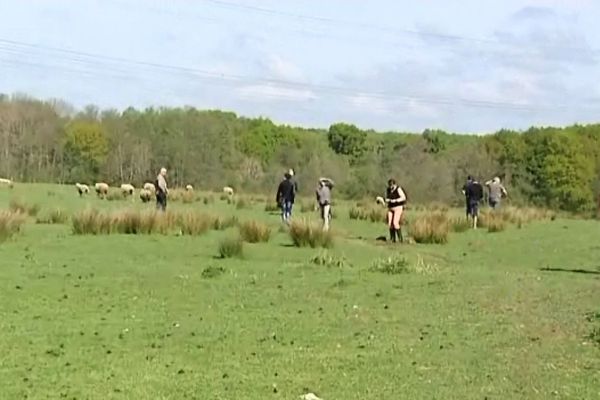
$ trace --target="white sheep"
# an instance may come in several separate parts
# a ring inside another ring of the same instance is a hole
[[[233,188],[227,186],[223,188],[223,193],[224,193],[230,196],[233,196],[234,192]]]
[[[0,178],[0,184],[5,185],[6,185],[10,188],[12,188],[14,185],[13,181],[9,179],[4,178]]]
[[[145,190],[147,190],[153,193],[155,193],[156,189],[154,184],[149,182],[145,182],[147,183],[144,183],[143,188]]]
[[[89,185],[77,183],[75,185],[77,189],[80,196],[86,195],[88,194],[90,190],[88,186]]]
[[[189,184],[185,187],[186,191],[191,192],[193,192],[194,189],[192,185]]]
[[[145,189],[141,189],[139,194],[141,201],[145,203],[150,202],[154,193],[154,192],[150,190],[143,188]]]
[[[376,199],[376,203],[379,205],[385,205],[386,203],[384,198],[380,196],[379,195]]]
[[[129,184],[122,184],[120,188],[124,196],[130,195],[130,196],[134,194],[135,189],[133,185]]]
[[[108,184],[103,182],[100,182],[95,184],[95,190],[98,196],[102,198],[103,198],[107,195],[109,190],[109,186]]]

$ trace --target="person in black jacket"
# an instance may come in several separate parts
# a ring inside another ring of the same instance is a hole
[[[473,224],[473,228],[477,230],[479,204],[482,200],[484,196],[484,192],[483,187],[477,180],[470,176],[469,176],[466,183],[463,187],[462,191],[465,196],[466,204],[466,212],[467,218],[472,218]]]
[[[278,187],[276,198],[277,204],[281,207],[282,213],[282,219],[284,223],[289,223],[291,218],[293,205],[295,200],[296,190],[296,183],[292,180],[292,176],[289,172],[284,174],[284,180],[282,180]]]

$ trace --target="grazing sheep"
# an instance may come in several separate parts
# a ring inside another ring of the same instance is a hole
[[[152,195],[153,197],[154,192],[147,189],[141,189],[139,195],[143,203],[146,203],[152,200]]]
[[[386,203],[385,204],[385,199],[383,197],[379,196],[376,199],[376,203],[379,205],[385,205]]]
[[[129,195],[130,196],[134,194],[135,189],[133,185],[129,184],[122,184],[120,188],[122,192],[123,195],[125,196]]]
[[[101,182],[95,184],[95,190],[98,196],[102,198],[106,198],[105,197],[108,193],[109,189],[109,185],[105,183]]]
[[[143,188],[145,190],[147,190],[153,193],[155,193],[156,189],[154,184],[149,182],[145,182],[147,183],[144,183]]]
[[[194,189],[192,185],[189,184],[185,187],[186,191],[191,192],[193,192]]]
[[[80,196],[80,197],[84,195],[85,194],[86,196],[89,192],[90,191],[88,185],[77,183],[75,185],[77,189]]]
[[[8,186],[9,188],[13,188],[14,184],[12,180],[4,178],[0,178],[0,184]]]
[[[223,193],[224,193],[230,196],[233,196],[234,192],[233,188],[227,186],[223,188]]]

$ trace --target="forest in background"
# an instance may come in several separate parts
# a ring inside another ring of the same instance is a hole
[[[198,110],[193,107],[103,110],[91,105],[79,111],[61,101],[43,101],[20,95],[0,95],[0,176],[19,182],[92,183],[102,181],[115,185],[130,183],[139,186],[146,181],[153,181],[159,168],[165,165],[169,170],[170,184],[175,187],[191,184],[200,189],[218,190],[227,185],[243,192],[272,193],[286,170],[294,167],[302,195],[312,195],[319,177],[328,176],[336,182],[336,195],[355,199],[382,194],[388,178],[395,177],[405,189],[412,203],[440,202],[448,204],[462,204],[460,189],[469,173],[484,181],[500,175],[509,191],[511,203],[521,205],[527,204],[578,212],[593,210],[600,193],[600,124],[563,127],[533,127],[523,132],[503,130],[487,135],[464,135],[432,130],[416,133],[362,130],[351,124],[337,123],[326,129],[309,129],[275,124],[266,118],[244,118],[233,113],[215,110]]]

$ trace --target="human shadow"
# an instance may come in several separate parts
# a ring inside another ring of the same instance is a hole
[[[600,270],[577,269],[559,268],[555,268],[545,267],[539,269],[540,271],[551,272],[561,272],[574,273],[583,274],[600,275]]]

